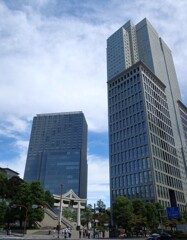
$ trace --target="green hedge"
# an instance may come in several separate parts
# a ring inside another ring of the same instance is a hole
[[[184,233],[180,231],[177,231],[172,234],[173,238],[173,239],[178,240],[179,239],[183,239],[187,240],[187,233]]]

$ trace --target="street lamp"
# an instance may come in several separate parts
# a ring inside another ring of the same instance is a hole
[[[13,208],[21,207],[19,208],[23,207],[25,210],[25,215],[24,228],[24,235],[26,232],[26,228],[28,217],[28,208],[27,207],[23,205],[14,204],[10,207]]]
[[[58,226],[57,227],[58,233],[58,237],[59,239],[59,235],[61,227],[62,211],[62,198],[63,184],[61,184],[61,189],[60,202],[59,218]]]
[[[163,227],[162,214],[162,209],[158,209],[159,213],[160,221],[161,228],[161,232],[163,232]]]

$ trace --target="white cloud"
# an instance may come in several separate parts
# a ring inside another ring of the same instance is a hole
[[[37,113],[46,112],[54,112],[82,110],[85,114],[91,130],[102,131],[107,129],[106,86],[106,80],[105,47],[101,48],[105,43],[105,38],[99,26],[96,26],[72,19],[68,23],[67,19],[51,19],[43,19],[33,12],[29,19],[26,12],[12,13],[5,8],[1,9],[6,20],[3,26],[4,37],[1,39],[0,48],[3,53],[0,59],[1,69],[1,76],[6,76],[1,82],[1,92],[0,101],[3,102],[1,111],[19,115],[33,116]],[[98,58],[101,62],[98,66]]]
[[[88,197],[89,203],[93,204],[92,205],[98,201],[100,198],[108,207],[109,205],[109,163],[108,159],[106,159],[96,155],[88,155]]]
[[[23,178],[25,167],[26,156],[28,147],[28,141],[23,141],[19,140],[15,142],[16,147],[17,145],[18,150],[18,154],[12,159],[11,159],[7,162],[6,160],[0,159],[0,166],[4,168],[4,167],[6,168],[7,167],[17,172],[21,178]]]

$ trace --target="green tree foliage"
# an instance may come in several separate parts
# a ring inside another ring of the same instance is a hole
[[[109,208],[107,211],[99,213],[98,216],[98,221],[99,221],[98,225],[100,226],[100,230],[104,230],[105,226],[104,228],[104,224],[108,224],[109,226],[110,220],[110,213]]]
[[[77,215],[76,210],[71,207],[67,207],[69,208],[63,208],[62,211],[62,215],[70,221],[72,222],[76,222],[77,218]]]
[[[113,208],[113,218],[115,225],[116,223],[119,228],[121,226],[127,229],[127,230],[131,228],[131,229],[134,233],[138,233],[142,232],[142,230],[149,228],[150,230],[154,230],[157,229],[160,223],[160,218],[159,213],[161,210],[162,214],[162,220],[167,219],[166,214],[166,212],[162,206],[158,203],[145,202],[140,199],[133,199],[130,203],[130,200],[123,196],[119,196],[121,197],[117,197],[114,203]],[[176,225],[175,222],[168,222],[167,220],[167,226],[172,226],[172,227]],[[127,222],[127,224],[124,223]]]
[[[32,182],[30,185],[30,194],[29,198],[30,202],[29,209],[29,220],[30,224],[34,223],[36,221],[42,221],[44,217],[44,213],[45,199],[45,194],[43,189],[40,183],[41,182],[35,181],[37,182]],[[32,208],[32,205],[36,205],[35,204],[39,206],[39,208],[35,209]]]
[[[51,206],[49,207],[53,208],[55,200],[54,199],[53,195],[51,195],[50,191],[45,191],[45,199],[46,205]]]
[[[88,223],[92,221],[93,217],[93,213],[92,206],[91,204],[88,204],[88,205],[84,207],[86,208],[81,211],[81,224],[84,225],[88,226]]]
[[[187,223],[187,211],[183,211],[185,212],[182,212],[181,217],[181,223],[183,224]]]
[[[102,200],[101,199],[97,201],[97,208],[100,209],[105,209],[106,207],[106,206]]]
[[[5,201],[1,201],[3,202],[0,202],[0,225],[1,227],[4,223],[4,220],[6,215],[7,205]]]
[[[10,204],[12,210],[11,211],[12,216],[13,220],[13,221],[18,220],[20,221],[20,226],[22,229],[22,226],[26,219],[27,211],[28,208],[30,204],[29,198],[30,196],[30,191],[29,184],[25,182],[24,182],[19,185],[18,190],[14,196],[13,195],[12,201]]]
[[[124,196],[118,196],[115,200],[115,201],[113,205],[113,217],[114,223],[120,227],[122,227],[126,229],[130,229],[131,226],[133,221],[133,208],[132,204],[128,198]]]
[[[155,204],[151,202],[147,202],[145,205],[146,211],[147,223],[147,227],[152,230],[156,229],[159,224],[159,222],[158,209],[157,209]]]
[[[133,209],[133,223],[134,229],[136,232],[140,232],[141,229],[142,231],[142,227],[145,228],[147,224],[146,211],[145,205],[143,201],[140,199],[135,199],[132,201]]]
[[[146,216],[146,210],[144,202],[140,199],[135,199],[132,201],[133,209],[134,214],[139,215],[143,216],[142,217]]]
[[[30,226],[36,221],[42,221],[44,217],[44,210],[43,208],[39,208],[33,209],[32,206],[34,204],[44,206],[45,204],[45,194],[41,185],[39,182],[32,182],[31,184],[24,182],[19,185],[18,190],[12,200],[11,205],[13,206],[17,206],[12,209],[12,214],[14,217],[14,221],[16,218],[20,220],[20,227],[22,227],[22,224],[26,219]]]
[[[0,172],[0,198],[6,198],[6,196],[8,192],[8,180],[6,174],[4,172]]]
[[[17,176],[14,176],[8,180],[8,190],[7,197],[8,199],[12,199],[16,194],[18,191],[21,184],[22,182],[23,184],[23,180],[21,178]]]

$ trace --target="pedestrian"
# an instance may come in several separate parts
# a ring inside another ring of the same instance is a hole
[[[71,228],[69,226],[68,231],[68,237],[71,238],[71,234],[73,234],[71,232]]]
[[[65,231],[66,230],[62,229],[62,238],[65,238]]]
[[[88,231],[89,230],[85,229],[85,235],[87,239],[88,237]]]
[[[83,238],[87,237],[86,236],[85,232],[86,230],[87,229],[83,229]]]
[[[56,228],[54,226],[53,233],[53,235],[52,236],[54,240],[56,237]]]
[[[88,229],[88,237],[90,240],[91,233],[90,229],[89,231]]]
[[[64,237],[65,239],[69,237],[68,236],[67,228],[65,228],[64,231]]]
[[[82,229],[80,229],[79,232],[79,238],[83,237],[82,236]]]

